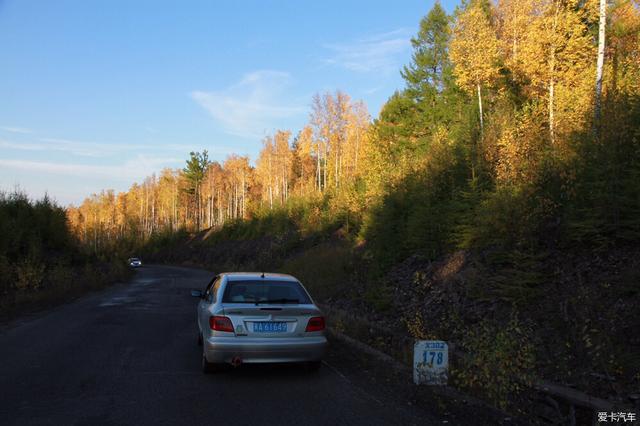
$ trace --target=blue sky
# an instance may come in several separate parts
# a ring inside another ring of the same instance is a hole
[[[61,204],[78,203],[86,196],[104,189],[127,190],[132,183],[166,167],[182,167],[190,151],[207,149],[212,159],[221,161],[232,152],[256,158],[263,136],[281,127],[296,132],[307,122],[312,94],[339,89],[365,102],[374,118],[387,97],[404,85],[398,70],[411,59],[410,37],[417,32],[420,19],[431,9],[434,0],[376,1],[181,1],[74,1],[0,0],[0,189],[11,190],[17,185],[34,198],[47,192]],[[441,1],[450,13],[458,1]]]

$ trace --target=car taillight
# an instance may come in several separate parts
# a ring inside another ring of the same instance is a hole
[[[230,319],[224,316],[211,316],[209,320],[210,328],[215,331],[234,332],[234,329]]]
[[[320,331],[325,329],[325,322],[324,317],[313,317],[311,318],[310,318],[306,327],[306,332],[311,332]]]

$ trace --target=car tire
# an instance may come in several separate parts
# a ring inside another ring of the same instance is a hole
[[[202,346],[203,344],[203,338],[201,333],[198,333],[197,342],[198,346]]]
[[[307,362],[306,367],[308,371],[312,372],[316,372],[320,369],[322,365],[322,361],[310,361],[312,362]]]
[[[202,370],[204,374],[211,374],[219,371],[221,368],[219,364],[211,363],[207,360],[205,355],[203,351],[202,358]]]

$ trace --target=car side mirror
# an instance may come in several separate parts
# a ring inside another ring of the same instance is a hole
[[[199,290],[191,290],[191,296],[193,297],[202,298],[203,296],[202,292]]]

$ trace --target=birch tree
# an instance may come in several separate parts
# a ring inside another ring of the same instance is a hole
[[[454,27],[450,50],[450,56],[454,66],[454,73],[459,86],[472,93],[476,91],[478,102],[480,127],[482,132],[484,128],[482,92],[483,87],[492,85],[497,78],[499,69],[498,65],[499,57],[498,42],[495,31],[480,1],[476,0],[471,2],[459,16]]]
[[[313,157],[317,154],[313,144],[313,131],[311,126],[307,125],[300,131],[295,139],[292,149],[295,184],[298,193],[302,195],[313,189],[317,190],[316,173],[316,159]]]
[[[515,79],[523,83],[526,79],[523,74],[522,65],[521,45],[529,30],[529,26],[535,17],[534,13],[537,0],[500,0],[497,4],[496,15],[497,13],[497,33],[499,41],[499,45],[502,51],[506,67],[513,73]]]
[[[292,165],[292,155],[289,143],[291,132],[289,131],[278,130],[275,134],[274,139],[274,146],[276,163],[275,166],[277,178],[276,177],[277,193],[280,200],[280,204],[284,204],[288,198],[289,186],[289,182]]]
[[[523,70],[530,82],[530,94],[536,97],[542,95],[546,100],[549,137],[552,144],[556,143],[558,132],[568,133],[582,126],[587,112],[592,108],[593,80],[593,68],[594,47],[589,33],[590,9],[577,0],[540,0],[537,4],[522,42],[520,52]]]
[[[256,172],[258,181],[262,188],[262,201],[268,201],[270,209],[273,209],[273,204],[275,188],[275,170],[276,166],[275,155],[275,149],[272,136],[268,136],[263,139],[263,147],[259,154],[256,165]]]
[[[601,118],[601,110],[602,84],[605,53],[606,27],[606,20],[607,0],[600,0],[599,16],[598,47],[596,73],[595,92],[594,125],[597,133],[598,133],[599,125]]]

